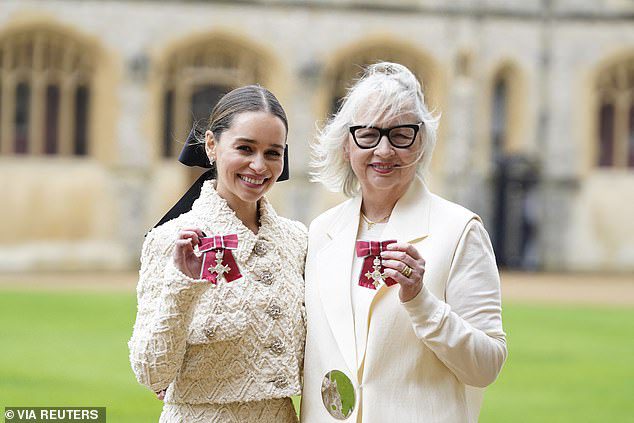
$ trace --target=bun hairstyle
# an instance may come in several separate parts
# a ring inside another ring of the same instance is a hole
[[[218,141],[222,133],[229,129],[236,115],[246,112],[257,112],[262,111],[270,113],[281,119],[288,134],[288,122],[286,114],[278,99],[267,89],[259,85],[249,85],[232,90],[221,98],[212,110],[207,128],[214,134],[214,138]]]
[[[318,135],[312,146],[313,155],[311,165],[314,170],[311,174],[313,181],[321,182],[330,191],[341,192],[350,197],[358,193],[360,188],[358,181],[344,155],[344,147],[349,135],[349,126],[354,125],[376,126],[377,122],[396,120],[407,114],[415,114],[419,122],[423,122],[421,133],[421,149],[417,163],[417,172],[422,178],[428,168],[435,145],[439,118],[431,112],[425,104],[421,84],[413,73],[406,67],[397,63],[379,62],[365,68],[362,75],[347,92],[337,112],[332,115]]]

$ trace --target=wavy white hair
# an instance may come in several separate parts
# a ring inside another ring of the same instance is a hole
[[[329,190],[335,192],[342,192],[349,197],[356,195],[360,189],[359,183],[344,153],[344,146],[350,134],[349,126],[354,124],[373,125],[379,122],[392,120],[413,112],[423,124],[421,136],[422,147],[417,160],[417,174],[423,177],[428,168],[436,141],[437,130],[440,116],[430,111],[425,104],[421,85],[412,72],[403,65],[387,62],[380,62],[367,67],[362,76],[348,91],[339,109],[319,132],[312,146],[311,173],[311,181],[320,182]]]

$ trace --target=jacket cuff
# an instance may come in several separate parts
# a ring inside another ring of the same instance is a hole
[[[417,295],[417,296],[406,302],[401,303],[409,315],[410,319],[415,327],[430,328],[436,328],[441,322],[445,310],[448,306],[446,303],[438,299],[423,285],[422,289]]]
[[[211,283],[205,279],[195,279],[188,276],[181,272],[174,264],[172,260],[169,260],[164,272],[164,276],[165,284],[163,294],[170,296],[175,296],[181,299],[190,298],[203,287]]]

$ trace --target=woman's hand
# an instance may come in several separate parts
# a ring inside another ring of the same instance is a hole
[[[204,233],[199,229],[194,228],[190,229],[184,229],[180,230],[176,241],[173,256],[174,264],[182,273],[191,278],[195,279],[199,278],[202,265],[202,257],[198,257],[194,251],[194,246],[200,245],[200,238],[204,237]]]
[[[384,274],[397,282],[400,286],[399,297],[401,302],[406,302],[414,298],[421,291],[423,284],[423,278],[425,271],[425,261],[420,255],[414,246],[408,243],[395,243],[388,245],[388,251],[381,252],[382,262],[385,269]]]

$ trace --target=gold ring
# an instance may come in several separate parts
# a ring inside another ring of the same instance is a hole
[[[406,265],[404,270],[401,273],[407,278],[409,278],[411,276],[412,272],[412,268]]]

